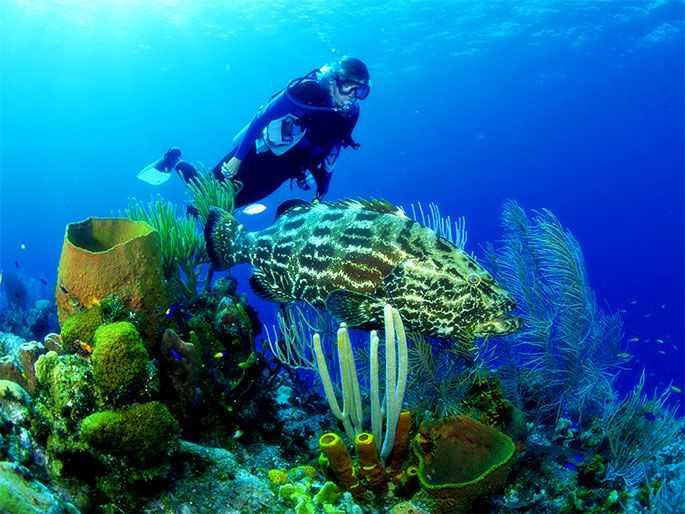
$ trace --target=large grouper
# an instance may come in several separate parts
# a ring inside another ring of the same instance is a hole
[[[255,270],[249,282],[257,294],[275,302],[305,301],[317,308],[324,308],[340,321],[351,327],[382,328],[384,305],[388,303],[398,309],[402,319],[410,331],[443,339],[468,342],[477,337],[508,334],[521,327],[520,318],[506,316],[516,307],[512,296],[498,285],[490,274],[469,255],[433,230],[408,217],[400,208],[380,200],[344,200],[331,203],[291,201],[279,207],[275,222],[263,231],[249,232],[228,212],[212,207],[204,229],[208,254],[215,268],[226,269],[236,264],[249,262]]]

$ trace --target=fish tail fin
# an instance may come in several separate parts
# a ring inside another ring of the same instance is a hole
[[[248,234],[244,226],[237,221],[233,215],[223,209],[212,207],[209,212],[204,230],[206,249],[211,262],[216,269],[222,270],[248,260],[248,253],[249,241]]]

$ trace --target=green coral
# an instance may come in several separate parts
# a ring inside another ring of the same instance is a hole
[[[121,457],[126,457],[134,464],[146,466],[161,462],[177,447],[179,432],[179,426],[165,405],[155,401],[142,404],[137,404],[125,409],[114,411],[103,411],[92,414],[83,420],[80,429],[81,437],[94,449]]]
[[[118,321],[122,321],[130,318],[132,313],[125,304],[121,297],[115,294],[110,294],[103,299],[100,304],[104,319],[105,322],[110,323]]]
[[[140,398],[150,384],[154,373],[154,368],[151,363],[148,353],[136,328],[130,322],[117,322],[100,326],[95,334],[95,347],[92,357],[96,388],[101,399],[105,402],[116,406]]]
[[[84,462],[85,446],[77,438],[77,428],[81,420],[95,409],[94,380],[89,361],[77,355],[59,355],[53,351],[41,356],[35,364],[36,375],[39,386],[35,410],[36,414],[33,424],[34,434],[39,438],[47,441],[49,472],[54,476],[80,472]]]
[[[66,319],[61,330],[62,344],[68,351],[73,352],[77,351],[76,345],[76,341],[80,341],[90,344],[93,340],[96,329],[104,322],[104,318],[101,306],[96,304],[89,309],[75,314]]]
[[[50,420],[53,427],[59,422],[66,432],[75,428],[75,424],[93,410],[94,406],[93,386],[94,382],[91,367],[86,359],[75,355],[60,355],[52,351],[41,356],[35,364],[36,377],[38,381],[40,394],[38,403],[38,407]]]
[[[230,180],[220,181],[216,180],[212,173],[205,172],[200,174],[187,184],[190,192],[193,197],[193,204],[197,208],[202,226],[206,224],[207,218],[211,207],[217,207],[232,213],[234,208],[235,190],[233,184]]]
[[[341,491],[335,483],[327,481],[315,491],[314,478],[316,471],[312,466],[299,466],[288,471],[282,470],[271,470],[268,475],[273,485],[283,484],[278,487],[278,496],[288,502],[296,514],[315,514],[321,512],[328,514],[342,514],[346,512],[335,506],[341,496]]]

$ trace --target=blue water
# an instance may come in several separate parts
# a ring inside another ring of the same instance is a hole
[[[157,193],[182,204],[187,197],[178,179],[156,189],[135,179],[136,172],[173,144],[181,146],[185,158],[212,166],[230,149],[231,139],[266,99],[291,79],[346,53],[363,58],[372,72],[372,88],[354,135],[362,149],[345,151],[338,164],[329,198],[381,197],[398,204],[438,202],[444,214],[466,217],[471,250],[500,237],[499,217],[504,200],[512,198],[529,209],[550,208],[579,240],[600,306],[624,312],[626,338],[641,338],[628,350],[637,356],[621,384],[631,385],[643,367],[648,369],[648,389],[673,382],[683,388],[684,158],[683,2],[666,0],[598,2],[594,0],[490,2],[419,0],[411,2],[322,1],[138,2],[131,0],[3,1],[0,61],[0,217],[0,268],[47,280],[45,296],[53,290],[64,227],[70,221],[120,212],[129,197],[147,199]],[[280,200],[307,194],[285,187],[266,200],[267,212],[248,221],[253,226],[266,226]],[[260,308],[267,319],[273,307],[262,302]]]

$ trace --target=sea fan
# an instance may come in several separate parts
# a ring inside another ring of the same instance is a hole
[[[503,342],[502,347],[506,350],[501,356],[505,363],[503,380],[514,398],[519,397],[523,403],[530,398],[538,420],[547,420],[551,425],[562,414],[581,422],[584,415],[599,414],[613,395],[612,382],[625,360],[619,356],[622,337],[622,321],[617,314],[606,313],[599,309],[589,282],[580,246],[573,236],[549,210],[534,212],[531,218],[515,201],[505,203],[503,215],[504,236],[499,247],[490,246],[486,250],[486,256],[498,281],[515,296],[519,311],[524,320],[524,329]],[[535,371],[524,375],[540,377],[533,383],[523,384],[524,369]]]

